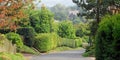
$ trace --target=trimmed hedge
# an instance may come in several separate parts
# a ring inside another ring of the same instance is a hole
[[[80,38],[73,39],[61,38],[59,36],[58,47],[65,46],[73,48],[80,47],[82,46],[82,39]]]
[[[120,13],[119,15],[109,16],[109,15],[104,17],[99,25],[98,32],[97,30],[96,43],[96,60],[119,60],[120,58]]]
[[[34,41],[36,33],[34,30],[34,28],[30,27],[21,27],[23,28],[18,28],[17,31],[18,34],[22,35],[24,40],[24,44],[30,47],[32,47],[34,45]]]
[[[42,52],[46,52],[50,50],[55,48],[56,46],[57,48],[57,44],[58,36],[54,33],[44,33],[42,34],[37,34],[34,46],[38,51]]]

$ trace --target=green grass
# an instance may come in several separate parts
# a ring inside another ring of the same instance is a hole
[[[23,45],[23,46],[20,50],[20,52],[25,53],[34,54],[38,54],[40,53],[36,51],[31,47],[29,47],[25,45]]]
[[[64,46],[62,47],[58,47],[48,52],[57,52],[62,51],[73,50],[77,50],[82,48],[80,47],[76,48],[72,48]]]

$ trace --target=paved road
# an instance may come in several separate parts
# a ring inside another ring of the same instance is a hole
[[[79,50],[77,50],[67,51],[54,53],[44,54],[38,56],[34,56],[30,59],[33,60],[96,60],[92,57],[83,57],[82,54],[85,50],[83,49]]]

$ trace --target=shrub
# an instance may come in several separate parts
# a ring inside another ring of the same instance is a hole
[[[89,41],[89,36],[84,36],[83,35],[82,40],[84,43],[88,43]]]
[[[36,36],[36,40],[35,41],[34,47],[37,49],[41,52],[46,52],[56,47],[57,45],[57,39],[58,39],[56,34],[54,33],[42,33],[44,34],[39,34]]]
[[[109,16],[109,15],[104,17],[99,25],[98,32],[97,30],[96,43],[96,60],[119,60],[120,56],[119,53],[120,55],[120,48],[119,50],[120,44],[119,45],[120,41],[120,13],[119,15]]]
[[[10,29],[0,29],[0,33],[5,34],[10,32]]]
[[[83,56],[87,57],[90,56],[88,57],[92,56],[95,56],[95,46],[87,46],[86,49],[85,54],[84,52]]]
[[[8,53],[0,53],[0,60],[25,60],[25,59],[22,54],[18,53],[14,54]]]
[[[25,45],[30,46],[30,47],[34,45],[34,41],[35,35],[36,34],[33,28],[31,27],[22,27],[24,28],[19,28],[17,29],[17,33],[23,36],[24,42]]]
[[[7,33],[6,36],[8,40],[12,41],[12,44],[16,44],[18,48],[21,48],[23,45],[22,39],[21,39],[20,35],[16,33],[10,32],[11,33]]]
[[[71,21],[64,21],[60,23],[58,27],[58,31],[57,32],[60,37],[65,38],[75,38],[75,31],[73,27],[73,25]]]
[[[88,23],[79,23],[81,24],[74,25],[76,29],[76,36],[79,37],[88,36],[90,33],[90,24]]]
[[[51,27],[53,16],[53,15],[46,7],[42,7],[41,10],[32,11],[34,12],[30,14],[32,14],[32,16],[30,16],[30,21],[31,25],[35,30],[37,33],[47,33],[51,32]]]

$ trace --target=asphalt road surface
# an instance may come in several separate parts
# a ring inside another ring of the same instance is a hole
[[[83,49],[79,49],[81,50],[73,50],[69,51],[57,52],[53,53],[43,54],[36,56],[32,56],[31,60],[95,60],[94,57],[84,57],[83,58],[82,53],[84,53],[85,50]]]

